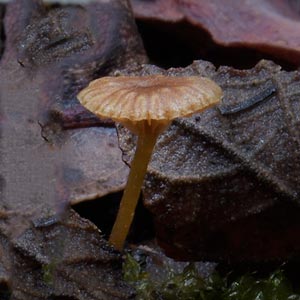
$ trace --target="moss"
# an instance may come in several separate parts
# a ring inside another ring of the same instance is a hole
[[[131,255],[127,255],[123,267],[124,279],[135,287],[137,295],[137,300],[223,300],[300,300],[300,295],[295,293],[291,285],[281,269],[274,272],[264,278],[256,278],[255,274],[246,274],[230,281],[227,277],[222,277],[217,273],[204,280],[198,273],[194,265],[190,264],[184,268],[183,272],[175,274],[173,270],[168,270],[167,276],[163,282],[155,281],[144,269],[142,264],[134,259]]]
[[[55,262],[52,262],[48,264],[42,266],[43,280],[47,285],[52,285],[54,280],[55,272],[57,265]],[[1,300],[1,297],[0,299]]]
[[[123,267],[124,280],[131,284],[135,287],[137,295],[137,299],[155,299],[153,298],[155,291],[155,289],[156,285],[152,281],[150,278],[149,274],[147,272],[143,271],[141,264],[130,255],[128,253],[124,262]]]
[[[260,300],[295,300],[299,300],[300,296],[295,294],[290,283],[284,275],[282,270],[277,270],[269,275],[267,278],[257,279],[255,277],[248,274],[241,277],[231,283],[225,290],[224,295],[224,299],[233,300],[253,300],[251,299]]]

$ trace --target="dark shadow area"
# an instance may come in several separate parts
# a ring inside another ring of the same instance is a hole
[[[59,3],[59,1],[57,2],[44,3],[44,6],[45,10],[49,12],[51,10],[66,8],[79,8],[83,10],[84,10],[84,6],[85,4],[82,0],[82,3]]]
[[[7,283],[3,282],[0,282],[0,300],[7,300],[11,299],[11,291]]]
[[[287,1],[294,12],[296,12],[300,17],[300,1],[298,0],[287,0]]]
[[[68,296],[52,296],[48,298],[46,299],[48,300],[76,300],[76,298]]]
[[[5,5],[0,3],[0,60],[4,51],[5,45],[5,37],[4,24],[4,20],[5,10],[6,6]]]
[[[223,47],[216,44],[207,31],[197,28],[186,22],[174,23],[174,24],[155,21],[141,21],[137,20],[137,25],[143,40],[145,48],[151,63],[167,69],[171,67],[185,67],[190,64],[195,60],[206,60],[211,62],[217,67],[223,65],[231,66],[238,69],[248,69],[253,67],[262,59],[272,60],[287,70],[291,70],[296,69],[296,66],[288,62],[275,57],[253,49],[242,47]]]
[[[104,235],[104,237],[108,239],[116,217],[120,201],[122,196],[122,192],[110,194],[104,197],[89,201],[84,202],[77,204],[72,207],[81,217],[88,219],[92,222],[101,230]],[[136,211],[132,226],[127,240],[133,243],[138,243],[150,239],[154,237],[154,229],[151,214],[145,209],[140,198]]]
[[[297,247],[299,233],[299,205],[294,203],[290,203],[286,200],[278,203],[264,213],[257,217],[253,216],[252,220],[249,227],[255,232],[266,232],[261,234],[261,240],[265,247],[265,251],[269,246],[271,251],[278,252],[277,261],[275,256],[258,261],[243,261],[232,263],[221,262],[217,267],[217,271],[223,276],[228,278],[229,282],[232,282],[244,275],[250,275],[258,279],[268,278],[268,277],[281,269],[283,275],[287,278],[294,291],[299,294],[300,290],[299,280],[300,270],[300,259],[297,255],[299,247]],[[251,234],[250,230],[243,231],[244,244],[247,244],[247,239],[251,239]],[[235,225],[236,228],[246,228],[247,221]],[[283,251],[287,253],[282,255],[285,259],[279,256]],[[257,240],[257,247],[263,247],[258,245],[261,241]],[[279,241],[283,241],[281,246]],[[239,242],[242,243],[241,239]]]
[[[88,219],[96,225],[102,232],[106,238],[108,237],[112,228],[122,194],[121,192],[110,194],[104,197],[93,200],[87,201],[77,204],[71,207],[82,217]]]

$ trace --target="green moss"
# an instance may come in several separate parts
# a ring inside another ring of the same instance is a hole
[[[135,287],[137,294],[137,299],[153,299],[152,297],[152,293],[155,292],[155,286],[151,280],[150,281],[149,275],[148,273],[142,270],[142,267],[139,262],[138,262],[130,255],[128,253],[124,262],[123,267],[124,280],[131,284]]]
[[[135,287],[137,294],[136,300],[230,300],[300,300],[300,295],[294,293],[292,286],[284,275],[282,270],[278,270],[274,272],[267,277],[258,279],[254,275],[248,274],[244,275],[230,282],[227,277],[223,278],[216,273],[209,278],[205,280],[200,276],[193,264],[189,264],[181,273],[176,273],[169,269],[166,278],[163,282],[158,282],[151,278],[150,274],[144,271],[142,264],[138,262],[131,256],[127,255],[123,268],[124,274],[124,279]]]
[[[43,281],[48,285],[52,285],[55,277],[55,271],[57,267],[57,263],[53,262],[50,263],[42,266],[43,277]],[[1,297],[0,299],[1,300]]]

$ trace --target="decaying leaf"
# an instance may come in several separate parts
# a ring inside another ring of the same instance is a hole
[[[76,95],[91,79],[113,73],[120,68],[145,61],[144,51],[126,0],[90,2],[86,5],[61,7],[45,5],[40,1],[18,0],[7,5],[5,15],[5,51],[0,62],[0,102],[1,125],[0,166],[1,170],[0,187],[0,254],[0,284],[6,285],[12,294],[12,299],[56,299],[65,297],[69,299],[127,299],[132,294],[120,279],[120,257],[111,251],[95,227],[74,215],[68,204],[97,197],[123,188],[127,175],[127,168],[122,161],[115,129],[112,122],[101,122],[80,108]],[[48,285],[47,280],[53,280],[54,286]],[[59,279],[53,279],[52,271]]]
[[[208,260],[258,260],[256,261],[295,258],[300,256],[300,244],[297,238],[300,232],[299,203],[300,184],[299,119],[298,112],[299,108],[300,78],[299,72],[286,72],[281,70],[279,66],[267,61],[262,61],[253,69],[240,71],[229,67],[220,67],[217,71],[210,63],[199,61],[183,69],[160,70],[151,66],[145,66],[142,70],[138,70],[133,74],[160,73],[176,76],[193,75],[209,76],[223,88],[224,96],[222,103],[216,107],[190,118],[177,119],[166,133],[162,135],[157,144],[146,180],[144,190],[145,204],[154,215],[159,243],[166,251],[168,255],[181,259]],[[132,137],[126,134],[122,136],[123,148],[130,151],[132,145]]]
[[[185,23],[189,24],[195,28],[201,29],[200,33],[195,30],[189,30],[184,34],[194,38],[185,39],[186,43],[186,47],[197,48],[199,52],[203,46],[203,30],[211,35],[213,41],[219,45],[227,47],[239,47],[255,49],[268,54],[273,57],[280,58],[297,66],[299,65],[300,52],[299,49],[300,44],[299,5],[299,1],[238,1],[230,0],[225,3],[221,0],[208,1],[202,0],[186,0],[182,1],[170,0],[144,1],[138,0],[131,0],[134,12],[138,20],[148,21],[152,22],[157,21],[162,24],[182,24],[184,29]],[[198,47],[196,45],[200,43]]]
[[[121,272],[114,271],[121,268],[120,258],[100,237],[98,229],[88,221],[81,218],[71,210],[64,220],[59,221],[52,218],[35,220],[30,228],[26,230],[17,238],[9,241],[3,237],[0,240],[0,249],[4,248],[4,265],[10,263],[5,270],[10,276],[9,285],[12,295],[12,299],[20,300],[43,299],[56,299],[56,297],[67,297],[67,299],[100,299],[127,299],[133,296],[133,290],[123,283]],[[0,261],[0,270],[3,268]],[[10,258],[5,257],[9,253]],[[5,282],[6,278],[0,278]]]
[[[35,1],[17,1],[8,5],[5,19],[6,39],[5,53],[1,62],[1,94],[2,150],[3,199],[10,199],[8,207],[16,208],[13,202],[20,198],[26,198],[22,202],[22,211],[26,205],[32,206],[33,191],[45,194],[44,187],[54,197],[40,196],[51,204],[55,198],[52,182],[57,186],[63,186],[63,199],[68,200],[73,195],[71,201],[96,197],[122,188],[127,174],[127,170],[121,160],[112,123],[105,123],[95,120],[92,115],[82,109],[76,98],[78,91],[94,77],[112,72],[122,66],[131,65],[133,60],[140,63],[145,60],[141,44],[132,17],[126,7],[126,1],[92,3],[85,6],[69,6],[65,8],[49,8]],[[79,21],[82,23],[81,29],[74,29]],[[42,199],[41,206],[45,204]],[[95,126],[89,129],[89,125]]]

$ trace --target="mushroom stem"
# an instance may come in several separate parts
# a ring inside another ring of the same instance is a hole
[[[137,148],[131,165],[131,169],[129,175],[127,183],[123,196],[121,200],[119,211],[110,236],[109,241],[117,250],[122,250],[134,216],[136,206],[138,202],[139,197],[144,178],[146,173],[148,164],[159,133],[153,133],[146,135],[142,134],[138,136]]]

